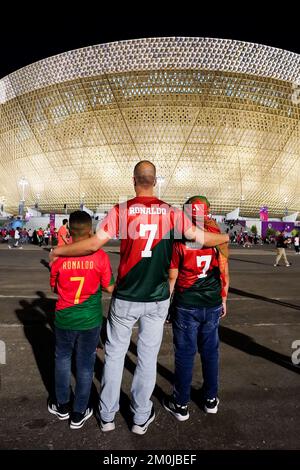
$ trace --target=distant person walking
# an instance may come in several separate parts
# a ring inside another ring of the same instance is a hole
[[[13,247],[18,248],[24,248],[21,246],[19,246],[20,239],[21,237],[20,233],[21,229],[20,227],[17,227],[14,232],[14,233],[13,237],[14,241]],[[11,249],[12,247],[9,243],[8,247]]]
[[[296,254],[300,254],[299,245],[299,233],[297,233],[297,234],[294,238],[294,246]]]
[[[44,235],[44,232],[42,228],[40,227],[36,232],[38,243],[39,246],[41,247],[43,243],[44,237],[43,239]]]
[[[67,245],[70,243],[69,238],[70,236],[68,228],[68,219],[64,219],[63,222],[63,224],[58,231],[58,244],[56,245],[61,246]]]
[[[48,226],[44,231],[44,240],[47,247],[49,244],[49,239],[51,234],[50,231],[50,230]]]
[[[282,257],[283,257],[286,267],[288,267],[291,265],[290,264],[286,256],[286,247],[288,242],[289,241],[285,239],[284,235],[284,231],[283,231],[279,233],[279,234],[276,238],[276,243],[277,253],[276,260],[274,266],[277,267],[281,258]]]

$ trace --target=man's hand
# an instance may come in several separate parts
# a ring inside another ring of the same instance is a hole
[[[51,249],[49,255],[49,264],[50,268],[51,266],[58,258],[55,254],[53,249]]]
[[[222,313],[220,317],[220,318],[224,318],[227,314],[227,303],[226,305],[227,298],[223,298],[222,301]]]

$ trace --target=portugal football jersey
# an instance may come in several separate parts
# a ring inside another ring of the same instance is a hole
[[[50,283],[51,287],[56,288],[58,295],[58,300],[56,304],[55,319],[55,326],[63,329],[80,330],[84,330],[94,328],[100,325],[102,321],[102,305],[101,298],[102,296],[101,287],[107,287],[114,283],[112,272],[108,255],[103,250],[99,250],[91,256],[60,258],[53,263],[51,268]]]
[[[119,236],[121,240],[120,253],[120,262],[116,287],[114,295],[119,299],[136,302],[152,302],[166,300],[169,296],[168,270],[170,266],[174,237],[182,233],[183,213],[155,197],[137,197],[124,203],[116,205],[109,213],[100,226],[112,237]]]
[[[215,248],[197,248],[197,244],[186,241],[182,241],[174,244],[170,268],[179,270],[178,277],[175,286],[174,301],[180,305],[193,307],[202,306],[212,307],[222,305],[220,273],[218,266],[217,251]]]

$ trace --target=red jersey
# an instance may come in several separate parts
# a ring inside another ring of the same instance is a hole
[[[63,224],[58,231],[58,246],[62,246],[65,245],[65,242],[62,237],[64,236],[67,240],[68,239],[69,233],[67,228]]]
[[[112,237],[117,236],[121,237],[120,258],[116,290],[114,294],[117,298],[130,301],[147,302],[162,301],[169,297],[168,269],[170,264],[174,239],[182,237],[183,227],[183,212],[176,209],[155,197],[136,197],[124,203],[116,205],[102,222],[101,227]],[[188,219],[186,228],[192,224]]]
[[[56,304],[55,321],[55,325],[64,329],[81,330],[93,328],[100,325],[102,320],[101,287],[107,287],[114,283],[109,257],[103,250],[100,250],[90,256],[78,257],[58,258],[51,266],[50,284],[52,288],[55,288],[58,294],[58,300]]]
[[[218,259],[218,251],[214,248],[199,248],[196,243],[186,241],[174,243],[170,269],[179,269],[178,277],[175,286],[174,301],[179,304],[185,306],[204,306],[211,307],[220,305],[222,303],[221,290],[221,283]]]

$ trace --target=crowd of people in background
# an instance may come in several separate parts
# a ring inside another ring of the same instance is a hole
[[[50,230],[50,223],[45,229],[41,227],[34,229],[23,227],[12,228],[8,226],[0,227],[0,243],[7,243],[9,248],[18,248],[22,249],[23,245],[30,244],[41,246],[53,246],[71,243],[71,239],[68,227],[68,220],[64,219],[62,225],[59,230],[56,228]],[[276,245],[279,233],[268,234],[264,237],[254,232],[248,230],[244,227],[239,225],[239,221],[232,220],[224,221],[227,226],[226,232],[230,237],[230,243],[234,245],[238,245],[245,248],[250,248],[256,245],[272,244]],[[300,254],[299,237],[299,232],[293,235],[285,233],[284,235],[286,248],[294,248],[297,254]]]
[[[9,248],[18,248],[22,249],[24,245],[28,244],[32,244],[40,246],[56,246],[58,243],[58,231],[55,227],[53,230],[50,230],[50,224],[45,228],[41,227],[34,229],[24,227],[20,227],[12,228],[8,226],[0,227],[0,243],[7,243]]]

